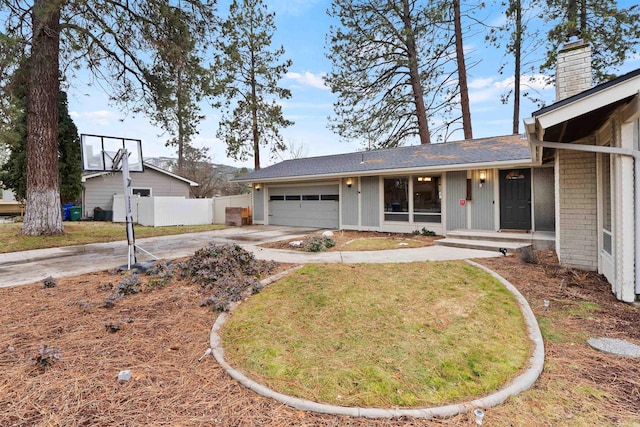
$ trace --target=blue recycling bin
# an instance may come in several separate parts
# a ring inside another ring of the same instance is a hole
[[[68,204],[64,204],[62,209],[63,221],[69,221],[71,218],[71,210],[70,208],[74,206],[74,203],[66,203]]]

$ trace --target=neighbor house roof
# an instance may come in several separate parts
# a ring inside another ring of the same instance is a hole
[[[199,184],[186,178],[180,176],[153,165],[146,162],[143,162],[145,168],[148,168],[171,177],[178,180],[188,183],[191,187],[195,187],[199,186]],[[85,183],[88,178],[89,179],[111,173],[113,172],[91,172],[93,173],[83,174],[81,181]],[[134,173],[140,173],[138,172],[131,172]]]
[[[373,175],[383,173],[406,173],[416,170],[458,170],[506,164],[521,164],[532,163],[527,140],[520,135],[496,137],[443,143],[409,146],[380,150],[359,152],[299,159],[287,160],[240,177],[234,180],[242,182],[273,181],[295,178],[308,179],[345,176],[353,174],[362,175]]]

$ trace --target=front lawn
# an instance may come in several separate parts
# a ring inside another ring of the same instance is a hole
[[[320,402],[348,406],[387,407],[420,407],[442,405],[480,397],[498,389],[525,366],[531,349],[523,319],[513,295],[491,276],[465,262],[423,263],[372,265],[330,265],[306,266],[251,298],[233,313],[223,331],[223,342],[229,361],[254,379],[279,392]]]
[[[108,242],[122,240],[126,240],[126,228],[124,223],[83,221],[81,222],[64,222],[64,235],[52,236],[25,236],[21,234],[22,223],[6,223],[0,224],[0,239],[3,243],[0,247],[0,253],[5,253],[29,250],[94,243]],[[180,234],[216,230],[226,228],[222,225],[204,225],[160,227],[147,227],[135,225],[135,238],[140,238]]]

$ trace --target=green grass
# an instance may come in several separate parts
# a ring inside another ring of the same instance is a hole
[[[240,306],[232,315],[223,332],[224,346],[230,361],[257,380],[280,392],[316,401],[349,406],[413,407],[438,405],[475,398],[497,389],[525,366],[531,348],[523,319],[513,295],[488,274],[463,262],[422,263],[370,265],[327,265],[307,266],[278,282]]]
[[[382,237],[378,237],[376,238],[366,238],[354,240],[346,244],[344,250],[353,251],[369,251],[393,249],[423,247],[425,243],[411,239],[397,239]]]
[[[3,243],[0,247],[0,253],[4,253],[74,245],[126,240],[126,229],[124,223],[101,222],[64,222],[64,235],[54,236],[25,236],[21,234],[22,223],[0,224],[0,239]],[[147,227],[135,225],[135,238],[140,238],[217,230],[225,227],[220,225],[175,226],[169,227]]]

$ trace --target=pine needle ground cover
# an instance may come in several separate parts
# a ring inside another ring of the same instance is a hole
[[[223,340],[228,360],[256,380],[277,391],[315,401],[346,406],[386,407],[417,407],[447,404],[488,394],[507,382],[525,366],[531,349],[523,319],[514,297],[500,283],[484,272],[463,262],[423,263],[372,265],[325,265],[307,266],[252,297],[233,312],[223,332]]]

